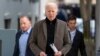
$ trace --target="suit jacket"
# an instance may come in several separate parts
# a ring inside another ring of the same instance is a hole
[[[30,42],[30,47],[32,51],[33,51],[36,56],[39,56],[40,52],[43,51],[45,52],[46,51],[47,37],[47,33],[46,20],[41,20],[43,21],[38,22],[35,24],[31,35]],[[70,43],[71,43],[69,37],[68,38],[68,34],[67,30],[68,32],[66,25],[66,23],[58,19],[57,20],[55,28],[54,42],[54,44],[59,51],[62,51],[63,54],[65,54],[69,51],[71,46]]]
[[[75,36],[73,40],[72,46],[70,50],[67,54],[66,56],[78,56],[78,50],[80,50],[81,56],[87,56],[85,48],[84,39],[82,33],[80,31],[76,30],[76,32]]]
[[[16,35],[16,38],[15,47],[14,51],[13,56],[19,56],[20,52],[19,47],[19,40],[22,33],[22,31],[18,31]],[[32,29],[29,35],[29,37],[27,43],[25,56],[34,56],[34,55],[31,50],[29,46],[29,41],[30,35],[32,31]]]

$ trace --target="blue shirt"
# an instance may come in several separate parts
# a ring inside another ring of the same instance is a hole
[[[19,56],[25,56],[26,49],[28,38],[31,30],[31,26],[27,31],[22,33],[19,40],[19,49],[20,53]]]

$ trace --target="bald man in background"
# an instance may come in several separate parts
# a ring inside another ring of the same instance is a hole
[[[54,3],[47,3],[45,7],[45,11],[46,17],[45,19],[40,21],[35,24],[33,30],[32,28],[32,33],[30,38],[30,42],[28,43],[30,43],[30,47],[33,52],[35,55],[36,56],[64,56],[70,49],[70,45],[71,47],[70,43],[70,39],[69,39],[67,30],[66,23],[56,18],[56,17],[58,10],[58,6]],[[55,46],[58,50],[58,52],[54,52],[52,48],[51,49],[50,44],[52,44],[53,42]]]

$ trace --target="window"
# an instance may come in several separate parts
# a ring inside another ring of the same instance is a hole
[[[11,23],[11,19],[10,18],[8,19],[4,19],[4,25],[5,29],[10,29]]]
[[[37,0],[29,0],[30,3],[33,3],[39,1]]]

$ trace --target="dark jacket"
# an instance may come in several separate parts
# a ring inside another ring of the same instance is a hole
[[[22,31],[18,31],[16,35],[16,38],[15,47],[14,51],[13,56],[19,56],[20,52],[19,47],[19,40],[22,33]],[[34,55],[31,50],[29,46],[29,42],[30,34],[27,42],[27,44],[25,56],[34,56]],[[31,29],[31,31],[32,31],[32,30]],[[31,33],[31,32],[30,31],[30,33]]]
[[[73,40],[72,46],[70,50],[67,54],[66,56],[78,56],[78,51],[80,51],[81,55],[82,56],[87,56],[85,48],[84,40],[83,35],[80,31],[76,30],[76,32],[75,36]]]
[[[57,16],[57,18],[65,22],[67,21],[68,17],[68,16],[67,12],[63,9],[59,9]]]

